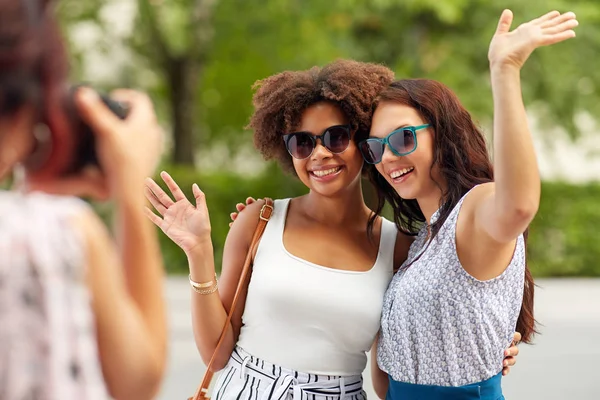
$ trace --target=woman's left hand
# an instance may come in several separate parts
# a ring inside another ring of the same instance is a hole
[[[550,45],[575,37],[574,29],[578,24],[575,14],[571,11],[563,14],[557,11],[550,12],[536,19],[522,24],[510,32],[510,27],[514,17],[510,10],[504,10],[500,18],[497,29],[489,47],[488,57],[491,67],[511,66],[520,69],[534,50],[539,47]]]
[[[518,345],[521,339],[521,334],[515,331],[513,340],[510,347],[504,351],[504,355],[502,375],[505,376],[510,372],[510,368],[515,365],[516,361],[516,357],[518,356],[519,352]]]

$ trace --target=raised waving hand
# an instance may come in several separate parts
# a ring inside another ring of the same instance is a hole
[[[149,219],[157,226],[188,255],[198,244],[210,240],[211,227],[208,210],[204,194],[196,183],[191,187],[195,198],[195,204],[191,203],[177,184],[167,172],[161,172],[161,177],[171,193],[172,197],[167,194],[155,181],[149,178],[146,179],[145,195],[159,215],[157,215],[146,206],[146,213]]]
[[[574,28],[579,24],[573,12],[561,13],[557,11],[550,12],[540,17],[520,25],[510,32],[513,16],[511,10],[504,10],[500,18],[497,29],[490,44],[488,58],[492,67],[504,65],[513,66],[520,69],[534,50],[539,47],[555,44],[566,40],[575,37]]]

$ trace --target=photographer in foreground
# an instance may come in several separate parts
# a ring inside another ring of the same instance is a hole
[[[48,1],[0,0],[0,181],[4,182],[12,174],[16,180],[15,190],[0,190],[0,400],[45,399],[78,400],[101,399],[151,399],[158,391],[166,363],[166,323],[162,284],[162,265],[156,232],[144,215],[143,180],[153,173],[161,152],[161,134],[150,99],[141,93],[125,90],[116,91],[111,98],[127,108],[127,117],[119,118],[93,90],[85,88],[63,93],[66,80],[65,56]],[[114,241],[98,216],[78,196],[113,201],[116,217],[114,224],[118,239]],[[76,168],[68,168],[82,153],[80,145],[81,131],[71,128],[82,125],[92,133],[93,157]],[[69,100],[73,113],[65,112]]]

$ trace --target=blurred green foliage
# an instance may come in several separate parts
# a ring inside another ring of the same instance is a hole
[[[229,214],[247,195],[279,198],[298,195],[306,191],[294,178],[284,175],[273,164],[263,171],[260,162],[251,159],[241,167],[236,157],[252,148],[252,135],[243,131],[252,111],[252,83],[283,70],[307,69],[342,57],[384,63],[394,70],[398,78],[422,77],[440,80],[454,90],[480,124],[489,126],[493,112],[487,57],[488,45],[503,8],[511,8],[515,16],[513,27],[553,9],[576,12],[580,23],[576,39],[535,52],[522,71],[524,100],[536,123],[550,143],[557,128],[563,128],[576,139],[581,128],[577,123],[581,114],[600,116],[600,69],[596,66],[600,51],[600,3],[596,0],[265,0],[60,0],[58,11],[72,51],[73,79],[87,81],[102,89],[125,86],[149,91],[154,101],[160,120],[170,134],[173,150],[165,163],[190,196],[191,184],[196,181],[206,193],[211,214],[216,256],[218,261],[228,228]],[[545,182],[539,215],[532,224],[529,249],[531,267],[537,276],[562,275],[600,276],[600,248],[597,244],[599,212],[595,207],[600,190],[598,184],[580,186]],[[182,273],[188,269],[182,252],[161,235],[161,241],[168,271]],[[89,70],[92,64],[95,70],[111,70],[100,79]],[[175,164],[203,165],[201,172],[189,167],[174,167]],[[110,209],[104,205],[99,211],[108,216]],[[245,171],[242,176],[232,171],[236,169]]]
[[[331,0],[265,0],[260,2],[243,0],[71,0],[61,0],[59,12],[71,44],[79,41],[78,28],[85,24],[96,27],[101,33],[96,46],[73,47],[74,77],[94,82],[94,77],[86,75],[82,65],[92,52],[104,51],[110,64],[111,49],[121,45],[130,59],[117,65],[118,70],[104,86],[133,86],[149,91],[153,96],[163,122],[171,131],[175,142],[193,143],[194,150],[209,150],[212,146],[225,145],[233,156],[238,149],[250,147],[251,135],[240,136],[252,110],[250,88],[255,81],[284,70],[305,69],[341,58],[349,58],[386,63],[400,77],[424,77],[440,80],[453,89],[478,121],[488,125],[493,112],[487,58],[488,45],[503,8],[511,8],[515,13],[514,27],[553,9],[576,12],[580,22],[576,39],[535,52],[522,71],[525,103],[541,122],[543,128],[564,127],[574,139],[579,135],[576,116],[582,112],[600,116],[600,70],[594,61],[600,53],[600,3],[596,0]],[[134,28],[129,31],[110,23],[118,11],[116,4],[131,4],[134,9]],[[188,74],[192,92],[181,90],[180,74]],[[185,115],[175,115],[173,108],[181,108],[185,105]],[[181,163],[173,152],[169,162]],[[187,141],[187,135],[193,135],[193,140]]]
[[[595,183],[581,186],[558,182],[544,182],[542,188],[542,199],[538,213],[530,228],[528,247],[529,264],[533,274],[537,276],[600,276],[600,246],[598,241],[600,237],[600,209],[598,201],[600,197],[600,183]]]
[[[542,197],[539,212],[531,226],[528,244],[528,263],[535,277],[560,276],[591,276],[600,277],[600,247],[597,242],[599,235],[600,207],[597,206],[600,195],[600,184],[574,185],[563,183],[545,182],[542,186]],[[243,176],[226,173],[204,175],[185,167],[164,167],[178,183],[189,199],[193,200],[191,189],[192,183],[197,183],[205,193],[210,213],[216,266],[219,271],[223,246],[229,229],[230,213],[235,211],[235,203],[244,202],[248,195],[257,198],[270,197],[275,199],[299,196],[306,193],[306,188],[294,177],[283,173],[272,163],[263,175],[249,179]],[[161,232],[160,239],[166,268],[171,273],[187,273],[188,269],[185,254]]]

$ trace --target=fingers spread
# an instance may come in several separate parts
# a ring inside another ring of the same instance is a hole
[[[159,174],[173,195],[176,201],[186,200],[185,194],[182,192],[180,188],[170,175],[166,172],[164,171]]]
[[[543,30],[544,34],[548,35],[552,35],[563,32],[569,30],[570,30],[578,26],[578,21],[575,19],[568,19],[558,24],[547,27]]]
[[[170,206],[174,204],[173,200],[169,197],[155,181],[150,178],[146,178],[145,183],[146,187],[151,191],[153,195],[165,208],[169,208]]]
[[[556,18],[560,16],[561,15],[559,11],[554,10],[547,13],[532,21],[531,22],[535,24],[543,24]]]
[[[548,35],[543,38],[542,43],[544,45],[550,45],[562,42],[569,39],[576,37],[576,34],[574,30],[569,30],[551,35]]]
[[[144,193],[146,198],[152,205],[161,216],[164,216],[167,210],[167,209],[158,199],[150,189],[149,189],[147,185],[144,189]]]
[[[155,214],[147,207],[144,208],[145,214],[150,220],[152,222],[158,227],[162,229],[162,224],[163,220]]]
[[[542,28],[547,28],[547,27],[555,25],[559,25],[566,21],[572,20],[577,18],[577,17],[574,12],[569,11],[563,14],[558,14],[553,18],[548,19],[542,22]]]
[[[198,209],[201,207],[206,207],[206,200],[204,192],[200,189],[198,185],[194,183],[192,186],[192,190],[196,201],[196,208]]]

